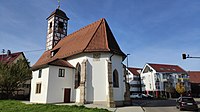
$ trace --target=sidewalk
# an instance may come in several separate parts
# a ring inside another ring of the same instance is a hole
[[[113,112],[144,112],[142,108],[143,107],[137,106],[127,106],[123,107],[111,108],[101,105],[90,104],[86,104],[83,106],[90,108],[101,108],[106,109]],[[71,103],[60,103],[58,104],[55,105],[79,105],[81,104]],[[33,104],[28,101],[22,101],[23,103],[28,104]]]
[[[106,109],[113,112],[144,112],[142,108],[143,107],[137,106],[128,106],[113,108],[111,108],[100,105],[90,104],[86,104],[83,106],[90,108],[101,108]]]

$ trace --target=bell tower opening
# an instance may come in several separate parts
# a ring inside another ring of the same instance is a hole
[[[66,36],[67,36],[67,32],[68,22],[69,19],[65,13],[64,11],[63,13],[63,11],[59,9],[59,6],[55,11],[54,10],[48,18],[47,17],[48,24],[47,35],[46,46],[46,50],[50,50],[53,49],[53,48],[60,40]]]

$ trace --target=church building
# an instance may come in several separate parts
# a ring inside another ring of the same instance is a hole
[[[103,18],[95,22],[90,24],[71,34],[67,35],[68,23],[69,18],[67,16],[59,7],[47,18],[48,22],[48,26],[46,42],[46,50],[39,59],[32,67],[31,94],[30,98],[30,102],[37,103],[59,103],[66,102],[64,103],[73,102],[83,104],[89,103],[100,104],[105,105],[109,107],[113,107],[117,106],[124,105],[125,101],[129,99],[128,89],[126,85],[125,72],[126,74],[125,68],[122,62],[127,57],[120,48],[114,36],[105,19]]]

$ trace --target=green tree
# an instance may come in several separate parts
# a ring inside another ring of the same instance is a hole
[[[170,93],[169,94],[169,98],[172,98],[172,93],[176,92],[175,91],[175,89],[169,82],[168,85],[166,87],[166,92]]]
[[[6,96],[3,97],[10,98],[11,95],[12,97],[13,92],[28,80],[31,79],[31,71],[29,66],[29,62],[25,59],[20,59],[15,63],[10,64],[0,63],[0,86],[1,92],[5,94]]]
[[[184,87],[183,83],[178,82],[176,85],[176,90],[182,97],[182,95],[185,91],[185,85]]]

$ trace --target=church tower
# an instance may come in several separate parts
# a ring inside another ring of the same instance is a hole
[[[46,51],[49,50],[50,50],[63,38],[67,35],[67,30],[69,17],[68,19],[67,15],[63,11],[59,9],[59,6],[55,11],[54,10],[48,18],[47,17],[48,23],[47,37],[46,44]]]

